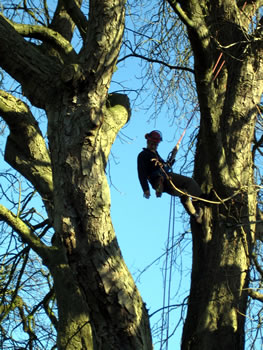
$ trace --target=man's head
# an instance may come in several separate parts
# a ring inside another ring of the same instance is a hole
[[[153,151],[156,150],[159,144],[162,140],[162,136],[161,132],[157,130],[154,130],[149,133],[146,134],[145,137],[147,140],[147,148]]]

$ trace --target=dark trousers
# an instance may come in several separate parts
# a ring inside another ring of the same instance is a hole
[[[198,201],[196,201],[194,206],[190,197],[193,196],[199,197],[202,193],[201,189],[194,179],[179,174],[173,173],[169,173],[169,181],[166,176],[159,176],[155,178],[152,184],[154,189],[158,191],[167,193],[173,196],[179,196],[182,204],[189,215],[191,215],[195,213],[198,205]],[[187,194],[183,194],[176,190],[177,188]]]

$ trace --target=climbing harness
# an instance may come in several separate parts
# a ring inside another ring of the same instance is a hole
[[[241,188],[233,193],[234,194],[226,198],[222,199],[219,196],[213,189],[213,191],[215,195],[218,199],[218,201],[214,201],[188,194],[189,193],[185,192],[177,187],[175,185],[172,181],[169,175],[170,174],[166,172],[164,164],[162,163],[157,159],[153,159],[150,161],[155,161],[155,165],[158,165],[171,185],[176,191],[185,196],[191,197],[192,199],[208,203],[213,204],[219,205],[224,203],[230,200],[236,196],[242,191],[244,187]]]

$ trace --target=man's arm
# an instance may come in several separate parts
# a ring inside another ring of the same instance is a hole
[[[147,177],[147,163],[146,165],[145,159],[142,153],[140,153],[137,159],[137,165],[138,175],[139,181],[143,190],[144,193],[144,197],[148,199],[150,196],[150,191],[148,182]]]

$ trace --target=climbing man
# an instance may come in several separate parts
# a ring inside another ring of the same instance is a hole
[[[161,197],[163,192],[167,193],[173,196],[179,196],[182,204],[189,215],[195,218],[196,222],[200,224],[202,223],[203,210],[199,206],[199,201],[192,203],[191,196],[199,197],[202,196],[202,192],[198,184],[191,178],[174,173],[170,171],[172,164],[169,164],[161,158],[157,151],[157,147],[162,140],[162,133],[156,129],[145,135],[147,142],[147,147],[140,152],[137,159],[138,173],[139,180],[144,193],[145,198],[149,199],[150,195],[149,182],[156,192],[156,197]],[[175,189],[175,187],[184,193],[183,194]]]

